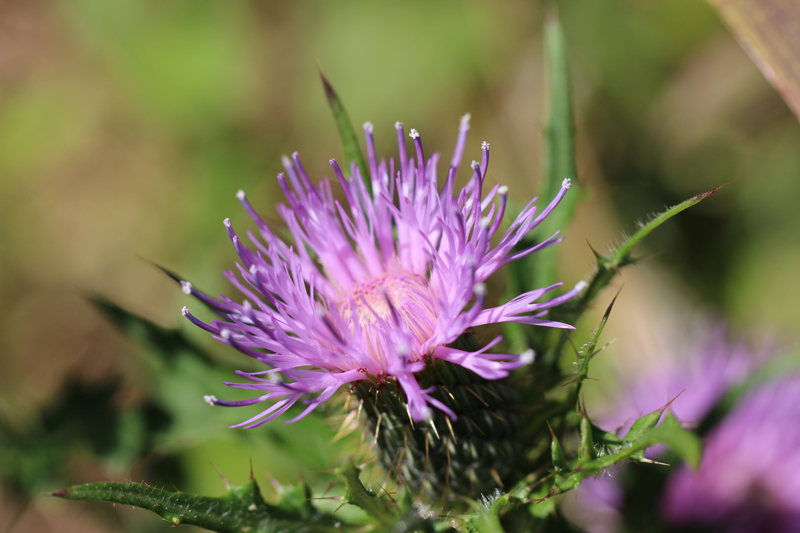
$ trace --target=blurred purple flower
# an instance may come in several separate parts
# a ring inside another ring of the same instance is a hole
[[[619,427],[622,434],[640,416],[655,411],[674,399],[670,409],[679,421],[688,426],[696,425],[705,417],[730,387],[743,381],[762,357],[752,352],[742,342],[732,346],[726,341],[725,327],[716,327],[704,342],[698,343],[697,347],[683,352],[676,356],[660,359],[656,368],[648,375],[637,375],[633,378],[627,378],[621,385],[622,392],[614,399],[614,407],[596,419],[605,428]]]
[[[607,429],[619,428],[619,434],[625,434],[636,419],[660,408],[674,399],[670,409],[677,418],[687,426],[695,425],[701,421],[730,388],[742,382],[763,359],[766,352],[755,354],[741,342],[733,346],[727,342],[724,327],[713,328],[705,341],[695,343],[700,348],[678,351],[677,355],[662,357],[649,374],[638,374],[635,379],[623,380],[612,408],[596,418],[599,425]],[[618,510],[622,504],[624,496],[614,477],[614,472],[605,472],[601,476],[582,482],[574,498],[564,499],[565,511],[572,521],[591,533],[609,533],[619,530],[620,516]],[[655,446],[646,451],[649,458],[657,457],[665,449],[661,446]]]
[[[462,122],[447,178],[440,192],[437,183],[438,152],[426,160],[418,131],[410,130],[417,157],[407,155],[403,125],[396,124],[400,160],[377,161],[371,123],[364,124],[371,191],[354,163],[349,181],[334,160],[329,161],[347,202],[344,206],[334,199],[328,178],[313,186],[296,153],[283,161],[286,172],[277,178],[289,204],[277,207],[295,241],[290,247],[273,233],[240,191],[238,197],[259,228],[261,241],[248,231],[254,250],[245,246],[226,219],[225,226],[242,263],[237,264],[240,279],[230,270],[225,276],[249,299],[240,304],[224,296],[215,301],[183,281],[184,290],[211,306],[222,319],[205,324],[184,308],[183,315],[219,340],[271,367],[265,371],[238,374],[253,382],[226,384],[260,393],[255,399],[229,402],[206,396],[208,403],[234,407],[270,401],[272,406],[237,426],[255,427],[273,420],[303,397],[308,407],[290,422],[300,419],[329,398],[343,385],[368,379],[378,385],[393,379],[403,389],[411,417],[418,420],[429,418],[431,405],[456,418],[453,412],[430,395],[433,389],[422,389],[415,377],[433,357],[460,365],[487,379],[499,379],[533,360],[532,351],[520,355],[488,353],[502,339],[498,336],[480,351],[469,352],[446,346],[472,327],[504,321],[569,329],[569,325],[544,319],[547,310],[575,296],[585,287],[582,282],[562,296],[543,302],[535,302],[562,283],[527,292],[498,307],[484,309],[486,279],[505,264],[561,241],[557,233],[528,249],[515,250],[516,245],[554,209],[571,186],[566,179],[557,195],[539,215],[532,199],[493,247],[490,239],[499,231],[506,208],[508,188],[496,185],[483,194],[489,158],[489,144],[482,143],[482,163],[472,162],[472,179],[455,194],[455,178],[464,151],[469,124],[468,114]]]
[[[701,465],[696,473],[683,467],[668,480],[662,512],[676,526],[711,526],[714,531],[739,532],[800,532],[800,448],[800,374],[762,386],[742,399],[736,407],[708,436]]]

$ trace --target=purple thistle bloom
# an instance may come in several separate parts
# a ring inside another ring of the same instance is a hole
[[[256,391],[261,395],[246,401],[223,401],[207,395],[208,403],[232,407],[270,401],[272,406],[237,426],[256,427],[280,416],[302,397],[307,408],[287,424],[301,418],[327,400],[342,386],[368,379],[378,385],[394,379],[405,393],[410,416],[419,421],[430,417],[430,405],[455,418],[454,412],[429,394],[435,389],[422,389],[415,377],[432,357],[458,364],[486,379],[499,379],[533,360],[532,350],[520,355],[487,352],[502,340],[499,336],[482,349],[473,353],[448,346],[469,328],[506,321],[561,328],[573,327],[543,318],[548,309],[576,296],[584,287],[583,283],[561,296],[545,302],[535,302],[562,283],[524,293],[502,306],[485,309],[485,280],[505,264],[561,241],[556,234],[530,248],[515,251],[515,246],[555,208],[571,186],[566,179],[554,200],[539,214],[532,199],[494,245],[489,241],[498,232],[507,204],[508,188],[497,185],[483,193],[489,158],[489,144],[482,143],[482,162],[471,164],[472,178],[462,190],[454,192],[456,175],[464,151],[469,124],[469,114],[462,119],[456,147],[443,188],[438,190],[437,174],[438,152],[426,160],[418,131],[410,130],[417,157],[407,155],[403,125],[396,123],[400,160],[377,161],[372,124],[365,124],[371,194],[362,175],[353,163],[349,181],[335,160],[329,161],[347,202],[345,206],[335,199],[327,177],[314,186],[296,154],[283,160],[286,173],[277,177],[288,203],[277,207],[294,240],[290,246],[278,238],[252,207],[241,190],[237,196],[258,227],[261,239],[247,232],[254,248],[247,248],[226,219],[225,226],[239,256],[238,277],[230,270],[225,275],[247,298],[241,305],[221,295],[218,301],[199,292],[185,281],[182,288],[213,308],[221,318],[205,324],[184,308],[183,314],[196,325],[214,334],[216,339],[271,367],[261,372],[236,372],[252,383],[226,383],[233,387]]]
[[[779,532],[800,531],[800,461],[800,374],[762,386],[742,399],[738,405],[707,438],[702,461],[698,473],[684,468],[672,475],[668,483],[663,504],[663,512],[673,524],[680,526],[693,525],[712,526],[715,531],[748,532],[774,531]]]

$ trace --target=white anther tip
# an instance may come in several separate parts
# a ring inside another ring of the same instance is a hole
[[[229,218],[227,218],[223,220],[223,224],[227,227],[229,228],[233,225],[232,224]]]
[[[242,200],[244,200],[245,196],[245,192],[243,190],[239,190],[236,194],[237,199]]]
[[[291,159],[285,154],[281,156],[281,161],[284,167],[289,167],[293,164],[292,163]]]
[[[519,357],[520,363],[524,365],[528,365],[532,363],[535,357],[535,353],[533,349],[528,349],[521,353]]]
[[[480,225],[481,229],[488,229],[491,223],[491,221],[490,217],[486,216],[481,219]]]
[[[508,188],[509,187],[504,185],[498,188],[498,193],[501,195],[507,195],[509,190]]]
[[[224,329],[220,331],[220,337],[226,340],[230,338],[231,334],[230,330]]]
[[[189,311],[188,307],[184,306],[181,311],[182,315],[185,317],[189,315]]]
[[[409,136],[410,138],[415,139],[419,138],[420,135],[416,129],[412,128],[411,130],[410,128]]]
[[[187,281],[181,281],[180,283],[182,288],[182,292],[187,295],[191,295],[193,287],[191,283]]]
[[[212,406],[214,406],[218,400],[215,396],[211,395],[205,395],[203,399],[207,403]]]
[[[471,113],[467,113],[461,117],[460,122],[461,126],[464,127],[468,127],[471,117]]]
[[[481,283],[476,283],[473,288],[475,294],[480,296],[485,295],[487,291],[485,283],[479,282]]]
[[[253,264],[249,267],[249,271],[252,275],[256,275],[258,270],[256,265],[254,264]]]
[[[582,280],[576,284],[575,289],[576,291],[581,292],[588,286],[588,283],[587,282]]]
[[[372,123],[368,121],[363,124],[363,126],[364,130],[369,133],[373,133],[374,129],[374,127]]]
[[[398,120],[395,124],[395,126],[398,130],[399,129],[403,128],[403,123],[399,121]]]
[[[481,148],[484,150],[488,150],[490,146],[489,142],[483,141],[481,145]]]
[[[470,165],[471,167],[471,168],[475,169],[479,167],[479,163],[478,162],[473,160]]]
[[[321,306],[317,306],[315,309],[315,315],[319,318],[323,318],[325,315],[325,311]]]
[[[569,178],[565,178],[562,183],[562,188],[569,189],[571,186],[571,181]]]

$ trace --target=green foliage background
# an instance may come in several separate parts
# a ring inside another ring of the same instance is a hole
[[[298,150],[312,175],[329,173],[327,159],[341,156],[339,140],[315,71],[318,60],[342,97],[354,122],[373,121],[380,154],[394,155],[394,121],[419,129],[429,150],[451,151],[461,114],[473,113],[469,158],[478,158],[480,140],[492,142],[491,180],[509,185],[513,197],[523,202],[539,189],[543,111],[542,4],[535,2],[296,2],[13,0],[0,6],[0,296],[7,310],[0,327],[1,517],[20,531],[155,531],[168,526],[139,511],[63,502],[38,496],[75,482],[127,479],[217,496],[225,490],[209,460],[235,484],[245,483],[252,457],[255,476],[269,494],[268,474],[287,484],[300,478],[300,465],[322,469],[340,465],[348,442],[330,446],[334,431],[319,416],[291,426],[276,424],[250,432],[224,429],[247,416],[244,410],[209,409],[201,395],[236,396],[220,383],[244,363],[179,320],[185,297],[142,257],[177,270],[208,292],[232,293],[219,271],[232,266],[234,255],[220,221],[228,216],[241,226],[247,221],[233,194],[241,187],[260,211],[274,218],[280,155]],[[625,289],[608,327],[609,339],[647,330],[637,314],[679,298],[687,307],[719,313],[756,335],[787,330],[800,319],[800,310],[787,295],[799,293],[800,217],[795,201],[800,194],[800,125],[704,2],[697,0],[650,1],[576,0],[558,5],[571,57],[577,114],[578,172],[588,194],[560,249],[562,280],[572,285],[586,274],[593,256],[585,241],[600,249],[649,213],[728,182],[724,191],[681,215],[650,238],[646,251],[666,253],[624,274]],[[151,353],[122,336],[84,297],[98,293],[164,327],[179,327],[209,355],[205,363],[177,345],[171,353]],[[331,479],[327,473],[305,470],[306,480],[322,494]],[[594,395],[613,385],[613,365],[609,365]],[[602,307],[586,321],[597,324]],[[609,349],[606,359],[625,357]],[[489,291],[500,293],[501,279]]]

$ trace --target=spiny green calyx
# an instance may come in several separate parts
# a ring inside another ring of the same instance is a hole
[[[391,477],[406,485],[412,490],[436,495],[449,493],[472,498],[489,493],[513,479],[521,448],[520,432],[521,420],[516,392],[501,381],[488,381],[456,365],[434,359],[418,376],[422,388],[436,387],[431,396],[453,410],[458,418],[453,421],[441,411],[433,410],[431,420],[421,422],[412,420],[401,388],[395,383],[374,384],[363,382],[353,390],[361,400],[369,431],[380,452],[380,461]]]

